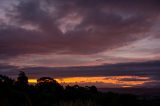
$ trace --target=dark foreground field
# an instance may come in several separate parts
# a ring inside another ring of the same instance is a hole
[[[160,88],[98,88],[98,91],[105,92],[113,92],[123,94],[130,94],[142,96],[149,96],[147,97],[152,96],[159,96],[160,94]]]
[[[64,87],[62,86],[53,79],[48,77],[45,77],[38,79],[38,83],[35,85],[29,85],[28,83],[28,79],[23,72],[21,72],[17,80],[18,81],[15,81],[5,76],[0,75],[0,106],[160,106],[160,96],[157,92],[157,95],[151,95],[153,94],[147,95],[136,95],[139,91],[134,94],[132,89],[119,89],[119,91],[123,91],[123,92],[114,91],[117,89],[108,89],[107,92],[102,91],[104,92],[97,91],[97,89],[95,86],[91,86],[81,87],[77,85],[73,86],[68,86]],[[129,92],[124,92],[123,90],[129,90]],[[149,91],[152,92],[156,92],[154,91]],[[113,91],[111,92],[108,91]]]

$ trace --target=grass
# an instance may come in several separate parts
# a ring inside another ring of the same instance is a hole
[[[53,106],[100,106],[98,105],[92,101],[82,101],[78,100],[76,101],[62,102],[61,102],[58,104]]]

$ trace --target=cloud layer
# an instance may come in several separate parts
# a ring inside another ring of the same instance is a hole
[[[78,67],[66,67],[62,68],[48,67],[27,67],[21,68],[13,66],[1,64],[0,69],[0,73],[2,74],[11,76],[12,78],[16,78],[19,71],[23,71],[26,72],[29,77],[29,78],[33,79],[38,78],[45,76],[47,76],[62,79],[69,78],[71,79],[76,77],[80,77],[84,78],[82,79],[83,81],[85,77],[87,79],[97,77],[97,81],[99,80],[103,80],[107,82],[111,80],[115,81],[116,80],[118,81],[117,85],[125,83],[125,85],[133,85],[133,83],[135,87],[160,87],[160,61],[150,61],[146,62],[128,63],[119,64],[107,65],[96,66]],[[104,82],[100,82],[96,84],[96,81],[95,83],[97,86],[102,83],[104,83],[103,88],[105,84]],[[111,83],[112,86],[117,84],[115,83]],[[139,86],[138,83],[141,83]],[[147,83],[142,83],[145,82]],[[137,86],[136,84],[137,82]]]
[[[152,83],[148,82],[142,85],[145,86],[151,85],[153,87],[159,86],[160,67],[160,33],[159,29],[160,25],[160,0],[91,0],[20,0],[7,0],[3,1],[0,1],[0,73],[14,77],[14,79],[20,69],[28,73],[31,78],[36,78],[42,76],[42,75],[58,77],[80,77],[113,76],[129,76],[148,77]],[[125,78],[121,81],[139,81],[144,79],[130,78]],[[57,66],[62,68],[53,68],[53,66]],[[115,65],[106,65],[113,63]],[[80,66],[78,67],[70,67],[72,66]],[[62,66],[68,66],[63,68]],[[89,66],[87,67],[81,67],[83,66]]]
[[[19,0],[15,6],[9,5],[13,8],[11,10],[5,11],[8,19],[10,23],[5,23],[1,24],[0,33],[0,49],[0,58],[17,56],[27,54],[41,54],[45,53],[82,54],[93,54],[119,47],[130,43],[138,39],[141,39],[148,36],[155,36],[149,34],[151,29],[158,20],[159,14],[159,3],[157,0],[149,1],[145,2],[144,0],[140,1],[129,1],[125,0],[117,1],[104,0],[100,1],[94,0],[70,0],[66,1],[50,0],[45,1],[41,0]]]

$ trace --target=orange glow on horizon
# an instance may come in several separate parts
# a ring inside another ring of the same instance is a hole
[[[57,82],[63,85],[70,84],[68,85],[72,84],[70,85],[77,84],[95,84],[95,85],[99,83],[102,83],[108,85],[106,84],[118,85],[123,88],[133,87],[138,85],[142,85],[147,82],[151,82],[150,78],[148,77],[131,76],[110,76],[108,77],[75,77],[59,78],[55,79]],[[37,79],[30,79],[27,81],[31,84],[33,84],[37,83]],[[128,79],[129,80],[124,80],[124,79]],[[135,79],[137,80],[134,80]]]

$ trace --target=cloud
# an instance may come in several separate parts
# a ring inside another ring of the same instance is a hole
[[[26,54],[45,54],[50,53],[67,54],[71,54],[86,55],[93,54],[120,47],[127,44],[139,39],[149,36],[155,36],[153,35],[148,35],[152,26],[153,26],[158,19],[157,18],[159,15],[159,1],[155,0],[149,2],[143,1],[129,1],[125,0],[119,1],[104,0],[100,1],[94,0],[70,0],[66,1],[52,0],[45,1],[41,0],[20,0],[18,4],[14,5],[14,9],[10,12],[6,12],[6,16],[10,18],[10,23],[4,23],[7,25],[1,25],[0,32],[0,58],[10,58],[16,56],[22,56]]]
[[[6,64],[0,64],[0,74],[3,75],[7,75],[13,78],[15,78],[17,76],[16,73],[17,75],[19,70],[18,67]]]
[[[17,78],[16,77],[19,71],[24,71],[29,77],[30,78],[39,78],[45,76],[54,77],[52,78],[57,78],[61,79],[61,78],[80,77],[86,77],[84,78],[91,77],[101,77],[108,78],[104,80],[108,81],[107,79],[110,79],[117,80],[121,83],[123,83],[123,82],[127,84],[137,82],[137,83],[142,82],[148,82],[140,85],[137,85],[137,87],[145,87],[149,86],[150,87],[155,87],[153,86],[159,87],[160,85],[160,70],[160,61],[149,61],[147,62],[128,63],[123,63],[107,65],[96,66],[74,67],[31,67],[17,67],[9,65],[3,64],[0,65],[0,74],[7,75],[8,75],[13,78]],[[116,78],[121,78],[119,79],[114,79]]]
[[[160,66],[160,61],[146,61],[149,60],[158,60],[160,56],[159,55],[160,50],[159,45],[160,37],[159,33],[160,9],[160,0],[136,0],[132,1],[126,0],[66,0],[63,1],[59,0],[7,0],[5,1],[0,1],[0,60],[0,74],[5,74],[15,78],[20,70],[26,71],[30,78],[31,77],[35,78],[43,76],[60,77],[69,77],[84,76],[88,77],[97,76],[148,76],[154,83],[147,82],[142,86],[159,86]],[[120,80],[125,81],[141,81],[146,79],[128,78],[130,79],[125,78]],[[53,68],[52,65],[59,66],[89,66],[87,67],[69,67]],[[104,64],[102,63],[119,63],[117,64]],[[101,65],[99,66],[92,66],[94,65]],[[131,62],[129,63],[123,63],[125,62]],[[137,62],[142,61],[144,62]]]

